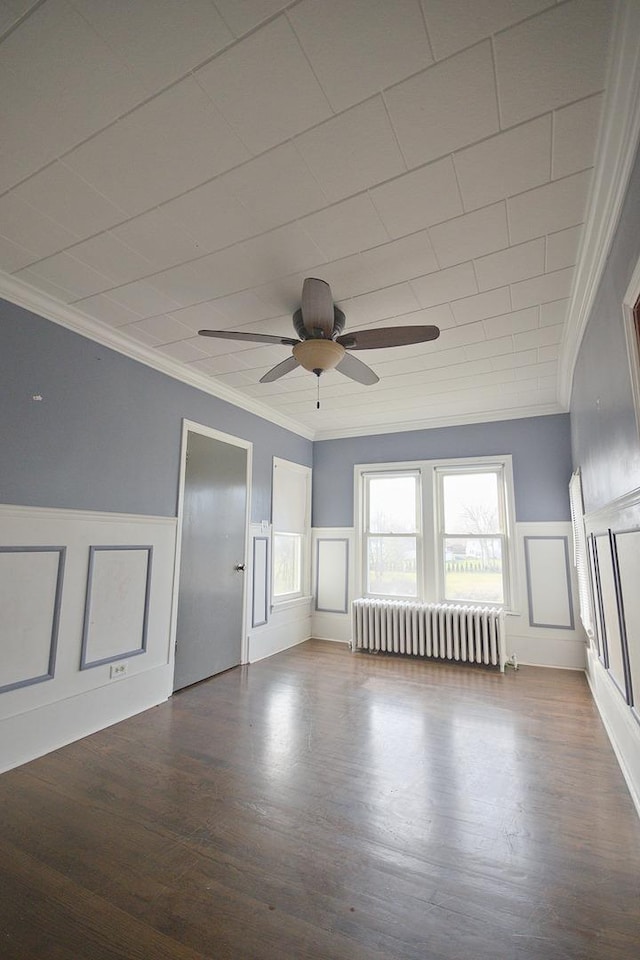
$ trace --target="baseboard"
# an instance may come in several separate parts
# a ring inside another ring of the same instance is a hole
[[[528,666],[542,669],[557,670],[569,670],[577,672],[584,673],[585,671],[584,667],[578,666],[555,665],[539,663],[533,663],[526,660],[522,660],[518,659],[518,667],[523,666]],[[510,665],[507,662],[507,667]]]
[[[255,663],[300,644],[311,638],[312,634],[307,624],[301,630],[296,632],[284,631],[280,628],[275,628],[261,632],[250,637],[249,650],[249,663]]]
[[[618,692],[598,661],[589,652],[588,657],[588,668],[585,673],[592,695],[624,778],[637,813],[640,818],[640,726],[631,715],[628,707],[622,700]]]
[[[167,664],[116,682],[9,717],[0,722],[0,773],[14,768],[138,714],[167,700],[171,693],[172,671]]]
[[[547,636],[543,635],[537,636],[513,635],[507,633],[507,655],[515,654],[519,663],[531,666],[578,670],[583,671],[586,665],[585,656],[585,644],[582,639],[564,638],[555,635]]]
[[[352,635],[352,620],[350,615],[313,611],[312,620],[312,634],[314,638],[334,640],[342,642],[350,642]]]

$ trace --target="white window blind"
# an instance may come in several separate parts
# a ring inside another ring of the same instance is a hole
[[[310,477],[310,469],[300,465],[274,458],[273,481],[273,498],[272,519],[274,530],[283,532],[304,534],[307,530]]]
[[[571,518],[573,533],[574,559],[577,580],[581,621],[590,639],[594,637],[594,628],[592,610],[587,543],[583,517],[584,510],[580,470],[578,470],[572,475],[569,486],[569,491]]]

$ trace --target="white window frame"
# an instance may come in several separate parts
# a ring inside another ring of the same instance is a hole
[[[419,514],[421,529],[422,551],[417,559],[418,581],[418,596],[402,598],[397,596],[388,599],[416,599],[428,602],[444,602],[444,567],[443,544],[444,540],[441,477],[447,473],[464,472],[498,472],[502,479],[501,494],[503,498],[504,540],[503,574],[504,603],[483,602],[483,606],[503,607],[507,612],[516,612],[518,592],[517,573],[515,513],[512,455],[357,464],[354,468],[354,495],[356,530],[356,581],[361,596],[385,597],[379,594],[366,594],[366,554],[367,538],[365,534],[367,502],[365,492],[366,477],[375,474],[397,474],[418,472],[420,476],[421,500]]]
[[[640,260],[638,260],[622,302],[622,310],[629,368],[636,420],[636,427],[640,438],[640,345],[635,323],[635,308],[640,298]]]
[[[509,548],[507,532],[508,526],[507,503],[509,499],[507,494],[504,468],[504,464],[493,461],[485,464],[474,463],[460,466],[438,465],[434,468],[436,485],[435,505],[438,519],[436,552],[437,564],[437,591],[443,602],[462,603],[473,603],[470,600],[446,598],[445,547],[446,538],[456,534],[445,529],[444,491],[444,477],[449,476],[472,474],[490,474],[498,477],[498,499],[501,527],[499,533],[459,535],[464,539],[499,539],[502,544],[502,562],[503,602],[482,601],[482,605],[504,607],[511,595],[510,585],[511,579],[509,564]]]
[[[304,465],[273,456],[272,479],[272,530],[271,559],[271,603],[272,609],[282,609],[288,605],[306,602],[310,600],[311,555],[311,491],[312,473],[311,468]],[[283,470],[302,475],[306,482],[304,529],[303,533],[287,530],[281,530],[276,527],[273,507],[276,495],[277,481],[276,477],[279,470]],[[300,569],[300,588],[293,592],[279,595],[275,595],[275,573],[276,553],[275,544],[277,535],[295,538],[299,541]]]
[[[361,534],[362,541],[362,572],[366,579],[368,548],[369,539],[377,537],[398,538],[416,537],[416,595],[407,595],[407,599],[418,599],[423,578],[422,567],[424,553],[422,525],[421,521],[422,511],[422,477],[420,471],[415,469],[404,469],[392,471],[375,469],[362,471],[361,476],[363,503]],[[369,481],[380,476],[395,478],[410,476],[416,478],[416,531],[411,533],[395,533],[391,531],[381,531],[377,532],[368,530],[369,506]],[[362,596],[382,596],[379,594],[373,594],[363,593]],[[396,596],[396,600],[405,598]],[[363,580],[363,590],[365,585]]]

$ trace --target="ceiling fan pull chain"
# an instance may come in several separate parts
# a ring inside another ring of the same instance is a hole
[[[318,411],[320,408],[320,376],[318,372],[317,377],[317,398],[316,407]]]

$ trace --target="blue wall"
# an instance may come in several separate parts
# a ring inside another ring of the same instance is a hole
[[[353,522],[353,466],[358,463],[513,454],[517,520],[523,521],[568,520],[567,486],[571,470],[569,415],[550,416],[318,442],[313,443],[226,402],[198,390],[4,301],[0,303],[0,503],[172,516],[176,514],[182,417],[254,442],[252,520],[270,519],[272,459],[275,455],[314,467],[314,526],[351,526]],[[42,394],[42,402],[32,401],[32,394]]]
[[[581,345],[574,373],[571,407],[572,441],[574,465],[581,467],[583,491],[586,513],[599,508],[640,485],[640,446],[634,409],[621,305],[640,254],[640,158],[636,160],[615,238]]]
[[[257,521],[271,517],[271,480],[273,455],[311,466],[311,442],[228,403],[211,396],[0,299],[0,503],[170,516],[176,516],[182,418],[186,418],[253,442],[253,480],[252,519]],[[42,394],[42,402],[32,401],[33,394]]]
[[[513,460],[516,518],[520,522],[558,521],[569,520],[568,485],[571,473],[571,452],[569,417],[565,414],[549,416],[335,440],[319,441],[314,444],[313,477],[313,526],[353,526],[353,504],[354,464],[384,462],[512,454]]]

